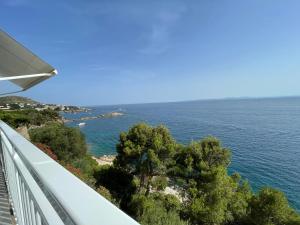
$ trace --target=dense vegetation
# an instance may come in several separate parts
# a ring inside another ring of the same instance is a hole
[[[87,150],[87,146],[85,142],[85,139],[82,133],[77,129],[73,129],[57,123],[53,123],[43,127],[36,129],[30,130],[30,136],[32,141],[36,143],[42,143],[47,145],[51,147],[59,160],[63,160],[69,162],[80,158],[86,154]]]
[[[61,123],[61,118],[58,111],[47,109],[40,111],[32,109],[30,110],[26,110],[0,111],[0,119],[12,126],[12,127],[17,128],[21,126],[27,126],[29,129],[29,133],[31,141],[52,158],[61,164],[92,187],[95,188],[96,181],[94,177],[94,171],[98,168],[96,162],[87,152],[87,145],[84,136],[79,130],[79,129],[67,127]]]
[[[278,190],[268,187],[262,189],[257,193],[253,193],[247,181],[242,179],[240,175],[236,173],[229,175],[227,170],[231,160],[231,151],[222,146],[219,140],[213,137],[208,137],[202,140],[194,141],[187,145],[183,145],[176,142],[168,130],[163,126],[152,127],[146,124],[138,124],[130,128],[128,132],[121,133],[117,147],[117,155],[113,165],[98,166],[88,153],[84,137],[77,128],[70,128],[58,123],[48,123],[38,128],[30,129],[31,140],[41,149],[105,197],[144,225],[278,225],[300,225],[300,217],[295,210],[291,208],[284,194]],[[6,121],[16,127],[19,123],[24,124],[23,120],[17,119],[21,114],[25,117],[30,116],[23,110],[22,113],[17,112],[11,112],[11,117],[5,116]],[[38,124],[32,117],[28,123]]]
[[[41,149],[51,157],[59,162],[69,170],[83,180],[89,185],[95,189],[95,182],[94,173],[97,168],[97,164],[95,160],[87,153],[87,145],[85,139],[83,135],[79,129],[67,127],[62,124],[58,123],[50,123],[45,126],[39,128],[31,129],[29,132],[31,140],[34,143]]]
[[[194,141],[187,145],[178,144],[172,137],[167,129],[163,126],[151,127],[145,124],[138,124],[128,131],[121,134],[117,150],[117,156],[112,168],[103,168],[97,178],[97,183],[110,190],[111,197],[125,211],[145,225],[156,224],[183,224],[216,225],[277,225],[300,224],[300,216],[290,207],[286,198],[282,192],[271,188],[264,188],[256,194],[252,192],[248,182],[242,179],[238,173],[229,175],[227,169],[230,163],[231,157],[230,151],[222,146],[220,142],[212,136],[199,141]],[[118,171],[125,179],[120,183],[107,179],[109,177],[117,177]],[[177,195],[168,194],[165,190],[167,186],[176,191]],[[122,184],[123,189],[119,188]]]
[[[0,119],[9,124],[13,127],[16,128],[20,126],[27,126],[31,125],[39,126],[46,123],[56,121],[60,118],[59,113],[56,111],[48,109],[42,111],[38,111],[33,109],[29,109],[27,110],[22,110],[4,111],[0,110]]]

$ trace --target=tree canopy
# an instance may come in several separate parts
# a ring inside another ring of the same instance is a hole
[[[47,122],[44,126],[30,130],[30,136],[32,141],[47,154],[85,182],[106,198],[144,225],[295,225],[300,225],[300,214],[292,208],[284,194],[278,190],[271,188],[263,188],[257,193],[252,192],[250,184],[237,173],[229,174],[228,170],[231,160],[231,154],[230,150],[222,146],[221,142],[213,137],[208,137],[198,141],[193,141],[186,145],[177,143],[165,126],[150,126],[144,123],[135,125],[126,132],[121,133],[116,149],[117,155],[113,165],[97,166],[96,162],[87,153],[87,147],[84,136],[79,129],[66,127],[62,124],[48,122],[55,120],[57,114],[51,111],[42,113],[31,114],[27,112],[14,111],[9,113],[0,112],[0,117],[10,123],[15,127],[28,124],[39,124]]]
[[[51,122],[57,121],[60,117],[58,112],[53,110],[48,109],[41,111],[39,111],[31,109],[27,109],[27,110],[4,111],[0,110],[0,119],[7,123],[13,127],[16,128],[20,126],[27,126],[34,125],[38,126]]]
[[[121,134],[117,149],[117,156],[113,166],[132,176],[132,182],[137,188],[132,192],[127,205],[123,209],[143,224],[182,224],[205,225],[284,225],[299,224],[299,215],[289,205],[287,200],[282,192],[269,188],[263,189],[257,194],[253,193],[248,182],[242,178],[238,173],[228,174],[228,167],[231,161],[231,153],[229,149],[223,147],[220,141],[213,137],[208,137],[198,141],[194,141],[187,145],[177,143],[166,128],[162,126],[153,127],[146,124],[138,124]],[[167,206],[170,199],[164,190],[167,186],[179,193],[181,197],[172,195],[176,200],[172,207]]]
[[[120,134],[120,140],[117,146],[117,152],[118,154],[114,163],[116,167],[122,168],[131,174],[139,177],[139,190],[146,188],[146,194],[149,194],[151,182],[154,176],[162,176],[166,174],[168,165],[169,165],[175,150],[176,144],[175,140],[172,137],[168,129],[162,126],[152,127],[142,123],[132,127],[128,132],[124,132]]]
[[[263,188],[257,195],[253,197],[250,204],[251,208],[250,217],[251,224],[256,225],[276,225],[293,224],[295,225],[300,223],[300,217],[295,212],[289,205],[285,195],[281,192],[272,188]]]
[[[42,143],[50,146],[53,151],[57,156],[59,160],[67,162],[74,160],[78,160],[82,159],[85,155],[87,151],[87,146],[83,135],[79,129],[67,127],[61,124],[53,123],[46,126],[30,130],[30,136],[32,141],[38,143]]]

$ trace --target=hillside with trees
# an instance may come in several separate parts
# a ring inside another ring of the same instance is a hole
[[[99,166],[95,160],[89,155],[85,138],[78,128],[71,128],[56,122],[51,121],[41,126],[29,130],[31,141],[43,151],[118,207],[144,225],[293,225],[300,225],[300,216],[290,205],[285,195],[281,191],[268,187],[263,188],[257,193],[253,192],[248,182],[237,173],[229,174],[228,170],[231,160],[231,151],[223,146],[220,141],[213,137],[208,137],[201,140],[193,141],[187,145],[182,145],[174,139],[167,128],[163,126],[157,126],[153,127],[143,123],[135,125],[126,132],[121,132],[116,149],[117,155],[112,165]],[[14,117],[20,117],[24,111],[19,112],[10,112],[12,119],[6,115],[4,120],[15,127],[19,124],[24,124],[23,120]],[[36,123],[35,119],[31,118],[28,123]],[[24,117],[30,116],[25,113]]]
[[[300,225],[300,216],[289,204],[284,194],[278,190],[268,187],[263,188],[257,193],[253,192],[248,182],[242,178],[238,173],[228,174],[228,169],[231,159],[231,153],[229,149],[223,147],[218,139],[212,137],[208,137],[202,140],[194,141],[187,145],[178,144],[172,137],[168,129],[162,126],[152,127],[145,124],[134,125],[128,132],[122,132],[117,148],[117,156],[111,168],[100,169],[100,174],[96,181],[109,190],[114,201],[119,203],[121,208],[143,224],[147,225],[162,224],[225,225]],[[128,179],[126,182],[122,181],[122,185],[129,185],[121,190],[118,184],[111,181],[106,177],[119,177],[114,174],[118,172]],[[165,192],[166,187],[171,187],[179,193],[179,197]]]
[[[23,126],[40,126],[50,122],[54,122],[61,121],[61,117],[57,111],[53,110],[47,109],[40,111],[39,111],[32,109],[27,109],[23,110],[16,110],[6,111],[0,110],[0,119],[9,124],[13,127],[15,128]]]
[[[0,105],[9,104],[15,104],[19,103],[26,104],[40,104],[40,103],[29,98],[20,96],[6,96],[4,97],[0,97]]]

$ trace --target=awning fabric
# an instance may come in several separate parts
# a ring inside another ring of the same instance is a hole
[[[58,73],[53,67],[45,62],[37,56],[23,46],[7,34],[0,29],[0,81],[9,81],[20,87],[22,92],[23,91],[35,85]],[[1,95],[5,90],[0,90]]]

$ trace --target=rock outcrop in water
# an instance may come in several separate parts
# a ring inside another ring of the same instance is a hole
[[[91,120],[96,119],[107,118],[111,118],[120,116],[124,115],[124,113],[118,112],[109,112],[111,113],[102,114],[95,116],[90,116],[82,117],[78,119],[64,119],[65,124],[67,122],[76,122]]]

